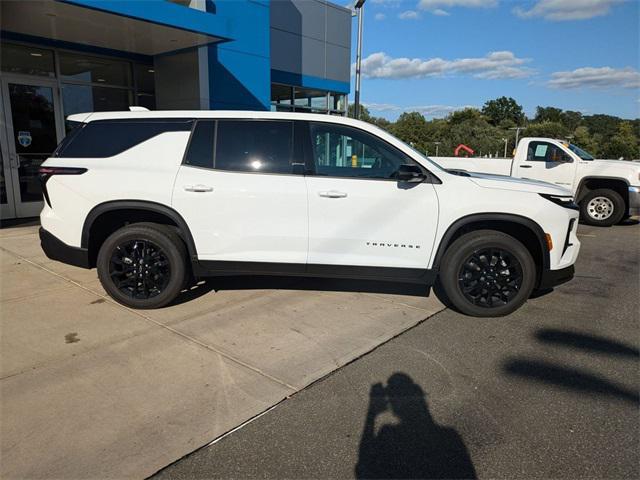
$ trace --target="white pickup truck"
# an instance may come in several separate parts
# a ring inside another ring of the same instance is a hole
[[[599,226],[611,226],[630,216],[640,214],[640,163],[632,161],[608,160],[597,160],[587,152],[572,144],[559,140],[544,138],[523,138],[519,143],[513,159],[499,158],[433,157],[434,161],[447,169],[503,175],[543,181],[563,187],[571,191],[580,208],[582,220],[586,223]]]

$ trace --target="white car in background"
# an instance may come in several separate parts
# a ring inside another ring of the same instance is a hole
[[[295,275],[408,282],[440,287],[451,305],[465,314],[480,316],[506,315],[521,306],[535,289],[547,288],[572,279],[580,244],[576,235],[578,212],[569,190],[537,181],[447,172],[391,135],[367,123],[342,117],[296,113],[221,111],[131,112],[73,114],[69,119],[79,123],[41,168],[45,205],[41,215],[41,247],[50,258],[96,270],[106,291],[117,301],[134,308],[157,308],[172,302],[190,278],[226,275]]]
[[[594,159],[591,155],[577,146],[563,141],[547,138],[522,138],[518,145],[513,159],[444,157],[435,157],[436,161],[446,168],[511,176],[548,182],[567,188],[572,192],[580,208],[583,222],[598,226],[611,226],[630,216],[640,214],[640,164],[631,161]]]

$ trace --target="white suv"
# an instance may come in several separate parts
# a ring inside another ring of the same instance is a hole
[[[191,278],[226,275],[285,275],[354,278],[417,283],[440,287],[446,302],[465,314],[480,316],[506,315],[521,306],[535,289],[545,289],[571,279],[580,245],[575,233],[579,213],[568,190],[541,182],[444,170],[396,138],[372,125],[348,118],[300,113],[209,111],[135,112],[86,113],[68,118],[79,123],[40,169],[46,203],[41,215],[41,243],[48,257],[87,268],[96,267],[105,290],[117,301],[135,308],[158,308],[171,302]]]

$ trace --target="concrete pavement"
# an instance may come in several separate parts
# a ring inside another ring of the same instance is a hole
[[[195,453],[158,473],[153,479],[240,478],[640,478],[640,424],[638,415],[640,383],[640,225],[631,223],[610,228],[579,227],[582,249],[575,280],[533,300],[509,317],[489,319],[468,318],[446,309],[282,403],[277,407],[214,444]]]
[[[36,225],[0,229],[0,478],[142,478],[216,438],[443,308],[436,299],[404,287],[373,284],[361,284],[283,279],[230,279],[202,284],[183,294],[176,304],[156,311],[135,311],[114,303],[102,290],[95,273],[48,260],[40,250]]]

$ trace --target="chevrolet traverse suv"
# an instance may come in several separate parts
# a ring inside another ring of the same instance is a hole
[[[116,301],[134,308],[159,308],[171,302],[192,278],[227,275],[292,275],[408,282],[438,287],[451,306],[470,316],[503,316],[523,305],[534,289],[547,288],[572,279],[579,246],[576,231],[579,213],[568,190],[541,182],[443,169],[388,133],[367,123],[342,117],[298,113],[221,111],[135,111],[77,114],[68,118],[78,124],[40,169],[46,203],[41,214],[41,244],[48,257],[86,268],[96,268],[103,287]]]

